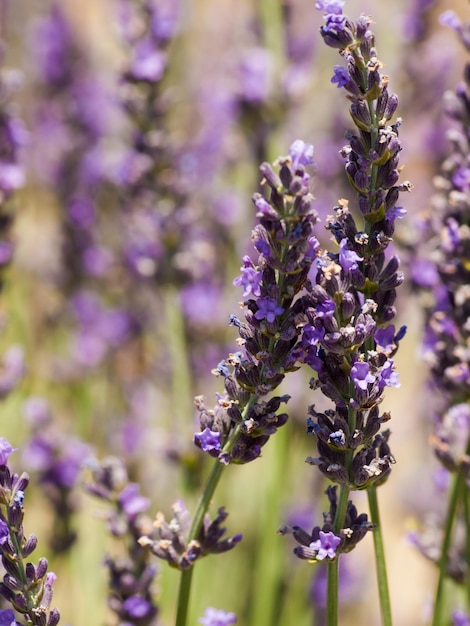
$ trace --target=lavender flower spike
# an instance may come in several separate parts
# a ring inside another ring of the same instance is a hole
[[[6,572],[0,585],[0,595],[11,604],[14,610],[23,615],[28,624],[32,626],[56,626],[60,619],[60,612],[55,608],[50,609],[53,593],[53,586],[57,576],[52,572],[48,572],[48,561],[41,557],[36,565],[26,560],[37,547],[37,538],[33,535],[25,537],[23,525],[25,492],[29,483],[29,476],[25,473],[20,475],[12,474],[8,466],[8,458],[14,450],[6,439],[0,437],[0,448],[2,452],[0,463],[0,553],[3,566]],[[10,609],[0,613],[0,623],[15,624],[14,614]]]
[[[195,399],[200,415],[200,433],[196,433],[194,440],[197,446],[224,464],[249,462],[257,458],[272,434],[287,421],[287,414],[278,412],[280,406],[288,401],[288,396],[273,396],[267,400],[261,399],[276,389],[287,372],[297,369],[299,357],[303,355],[301,339],[308,273],[319,249],[319,243],[313,235],[313,228],[317,220],[309,187],[310,181],[306,168],[312,165],[313,147],[298,139],[292,144],[288,156],[278,158],[273,167],[265,162],[260,168],[268,195],[257,193],[252,197],[258,222],[252,233],[252,240],[258,255],[254,260],[247,256],[243,258],[242,274],[233,282],[243,288],[245,299],[242,304],[246,321],[242,322],[235,316],[231,316],[230,323],[239,329],[241,351],[230,355],[213,372],[224,377],[226,395],[220,397],[215,410],[207,410],[202,396]]]

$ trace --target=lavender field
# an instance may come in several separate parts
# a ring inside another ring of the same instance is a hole
[[[237,0],[60,0],[44,2],[0,0],[0,519],[0,626],[195,626],[393,626],[470,626],[470,8],[468,2],[436,0]]]

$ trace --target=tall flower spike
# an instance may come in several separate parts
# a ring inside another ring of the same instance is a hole
[[[240,351],[231,355],[217,366],[213,373],[224,378],[225,394],[219,397],[216,409],[207,410],[202,397],[196,398],[196,405],[200,413],[201,432],[196,434],[194,440],[196,445],[225,464],[250,462],[259,456],[270,436],[287,421],[287,413],[278,413],[280,406],[288,401],[289,396],[274,396],[267,400],[262,399],[278,387],[286,373],[298,368],[298,357],[302,354],[301,335],[303,323],[304,300],[302,295],[312,263],[316,256],[319,245],[312,232],[318,217],[312,207],[312,196],[309,190],[309,177],[305,168],[312,165],[313,147],[299,140],[292,144],[288,157],[280,157],[275,164],[276,170],[266,163],[261,166],[263,181],[269,192],[267,197],[257,192],[253,197],[258,223],[252,232],[252,241],[259,255],[255,262],[247,255],[243,260],[242,273],[233,283],[243,288],[246,299],[242,304],[246,321],[242,322],[235,316],[231,316],[230,323],[238,328]]]
[[[449,491],[446,516],[433,527],[428,524],[414,542],[425,556],[435,561],[439,567],[439,579],[436,595],[433,626],[444,621],[444,581],[449,578],[467,588],[469,584],[468,546],[469,532],[467,503],[468,481],[470,474],[470,372],[468,358],[468,347],[470,339],[469,316],[470,295],[469,290],[470,274],[468,261],[470,250],[469,219],[470,201],[470,64],[466,63],[463,80],[457,87],[455,94],[446,94],[446,112],[454,124],[448,134],[452,151],[442,164],[440,175],[435,179],[436,191],[426,223],[428,238],[420,247],[416,261],[427,268],[427,281],[417,281],[417,286],[427,293],[424,301],[425,321],[423,348],[424,356],[430,367],[430,385],[434,390],[434,432],[431,438],[431,444],[437,457],[447,471],[455,476]],[[441,22],[455,30],[470,53],[470,22],[461,23],[455,13],[448,11],[441,17]],[[443,529],[435,527],[442,524]]]
[[[42,557],[35,566],[32,562],[25,562],[37,547],[37,538],[33,535],[25,536],[23,527],[25,492],[29,483],[29,476],[25,473],[18,475],[11,472],[8,466],[9,456],[15,451],[7,440],[0,438],[0,554],[5,573],[0,584],[0,593],[11,605],[32,626],[56,626],[60,619],[60,612],[55,608],[50,608],[53,594],[53,585],[57,576],[52,572],[48,572],[48,561]]]
[[[158,612],[153,595],[153,587],[157,569],[150,562],[149,553],[138,542],[139,538],[151,530],[151,520],[145,513],[149,505],[149,500],[141,495],[137,484],[129,482],[126,469],[121,460],[110,456],[100,463],[93,460],[89,462],[92,478],[85,485],[88,492],[108,504],[109,508],[105,515],[110,533],[115,537],[122,540],[125,547],[124,553],[117,556],[108,556],[105,561],[109,574],[109,594],[108,603],[113,612],[117,615],[121,623],[138,626],[155,626]]]
[[[381,608],[384,624],[392,624],[376,492],[375,488],[386,480],[395,461],[388,444],[390,432],[380,428],[390,417],[389,413],[380,414],[379,407],[386,387],[399,385],[393,357],[407,329],[394,327],[396,289],[403,280],[398,259],[389,249],[397,219],[406,213],[397,203],[400,192],[411,190],[410,183],[399,183],[398,157],[401,150],[398,134],[399,121],[391,122],[397,108],[398,97],[388,91],[388,77],[382,74],[369,18],[362,16],[355,22],[342,13],[343,2],[333,0],[317,1],[317,8],[325,11],[325,25],[320,29],[325,44],[339,50],[346,66],[336,66],[332,80],[338,88],[346,90],[355,131],[347,131],[348,144],[341,150],[349,183],[356,194],[356,200],[350,211],[348,200],[341,199],[326,223],[336,249],[319,251],[315,281],[303,303],[306,321],[302,336],[303,360],[316,372],[310,384],[333,402],[334,407],[319,413],[311,406],[307,430],[317,438],[318,458],[308,457],[307,462],[318,467],[331,481],[341,485],[337,502],[335,490],[329,489],[330,510],[322,528],[316,527],[311,535],[300,529],[293,530],[294,537],[301,545],[293,551],[301,558],[309,560],[327,560],[329,569],[328,596],[328,625],[336,624],[338,609],[338,555],[353,548],[373,527]],[[349,498],[350,490],[367,489],[372,522],[363,514],[359,515]]]
[[[398,184],[398,156],[401,149],[398,137],[398,123],[389,125],[397,106],[397,96],[388,93],[388,78],[380,73],[381,64],[377,57],[369,19],[362,16],[355,23],[343,15],[339,3],[327,3],[326,25],[321,32],[326,44],[339,49],[348,67],[335,70],[335,78],[341,77],[341,86],[347,90],[351,115],[357,131],[347,133],[350,143],[342,149],[347,176],[357,195],[357,206],[364,225],[358,227],[347,200],[340,200],[326,226],[338,247],[336,252],[322,251],[319,256],[315,281],[306,304],[307,323],[303,331],[304,360],[316,373],[311,386],[318,388],[335,403],[335,409],[320,414],[312,407],[308,430],[317,437],[320,457],[308,461],[316,465],[332,480],[346,485],[350,489],[363,489],[386,478],[394,461],[388,446],[388,431],[378,435],[382,423],[389,419],[389,413],[380,415],[378,408],[386,387],[399,385],[393,358],[406,329],[397,329],[390,323],[396,315],[395,307],[396,289],[403,280],[398,258],[388,253],[396,218],[404,215],[405,211],[396,206],[400,191],[411,189],[409,183]]]

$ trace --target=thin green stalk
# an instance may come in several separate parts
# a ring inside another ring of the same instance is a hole
[[[339,556],[334,560],[328,562],[327,567],[327,626],[337,626],[338,622],[339,598]],[[340,490],[340,494],[335,515],[334,526],[335,532],[339,533],[344,524],[349,498],[350,490],[346,485],[342,484]]]
[[[225,466],[216,458],[204,491],[198,505],[193,521],[189,537],[189,541],[193,540],[198,536],[204,517],[221,476],[223,470]],[[182,572],[180,581],[180,585],[178,599],[178,606],[176,622],[176,626],[185,626],[186,624],[189,605],[192,577],[194,566]]]
[[[392,626],[392,619],[390,599],[388,585],[388,581],[382,532],[379,510],[376,486],[372,486],[367,490],[371,520],[374,524],[373,538],[376,564],[377,580],[383,626]]]
[[[254,626],[270,626],[278,620],[279,590],[283,575],[283,547],[272,527],[279,514],[283,495],[283,491],[280,486],[285,478],[285,469],[287,465],[291,436],[288,423],[270,442],[270,448],[269,453],[272,460],[263,489],[263,505],[260,509],[258,548],[256,552],[253,580],[260,580],[264,582],[254,591],[250,605],[250,615],[248,623]]]
[[[470,564],[470,513],[469,490],[464,488],[463,493],[464,516],[465,526],[465,535],[466,539],[465,544],[466,564]],[[470,609],[470,580],[468,580],[468,573],[467,575],[466,587],[467,599],[467,608]]]
[[[445,580],[447,576],[449,551],[451,542],[452,532],[462,487],[465,487],[465,475],[461,470],[455,478],[451,493],[444,533],[444,536],[439,563],[439,575],[435,598],[432,626],[443,626],[444,622],[442,618],[444,605],[444,588]]]
[[[339,558],[327,563],[327,603],[326,622],[327,626],[337,626],[338,622],[339,594]]]
[[[197,507],[193,520],[188,539],[188,542],[197,539],[205,516],[223,471],[226,466],[216,459],[214,463],[205,488]],[[178,605],[176,621],[176,626],[186,626],[189,606],[191,587],[193,566],[187,570],[183,571],[181,575],[179,592],[178,597]],[[240,435],[240,428],[236,427],[232,434],[224,446],[223,451],[228,452],[234,447]],[[245,416],[255,398],[254,396],[246,406],[244,410]]]

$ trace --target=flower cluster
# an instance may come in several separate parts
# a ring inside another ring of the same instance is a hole
[[[12,112],[9,103],[12,91],[15,85],[14,73],[8,74],[0,69],[0,269],[7,265],[12,257],[13,245],[10,236],[10,230],[12,219],[8,206],[9,201],[15,191],[24,185],[24,172],[19,160],[19,152],[21,148],[27,141],[27,133],[22,123]],[[4,53],[0,48],[0,64]]]
[[[440,515],[435,519],[426,520],[420,532],[412,535],[412,541],[426,557],[439,565],[440,574],[435,611],[438,620],[443,609],[440,590],[446,577],[467,588],[469,574],[468,551],[469,532],[467,503],[468,481],[470,474],[470,355],[469,351],[470,333],[469,316],[470,310],[469,269],[470,247],[469,217],[470,202],[470,66],[467,62],[463,79],[454,93],[447,93],[445,103],[446,113],[453,123],[448,133],[451,149],[435,181],[436,192],[432,204],[432,211],[423,218],[423,241],[413,260],[421,270],[413,273],[415,285],[423,293],[425,318],[423,346],[423,355],[430,368],[429,382],[433,392],[433,432],[430,442],[436,456],[445,468],[449,502],[445,519]],[[446,11],[441,17],[441,22],[457,32],[466,49],[470,52],[470,23],[462,24],[453,11]],[[454,615],[454,624],[468,624],[468,617],[458,611]],[[450,487],[450,472],[455,478]]]
[[[336,247],[335,251],[319,250],[312,280],[302,301],[304,321],[301,340],[303,361],[315,371],[310,387],[319,390],[334,403],[334,408],[319,412],[311,405],[307,431],[316,437],[319,457],[307,457],[307,462],[318,467],[328,479],[341,485],[341,506],[336,505],[336,491],[329,489],[330,510],[322,527],[315,527],[311,535],[301,528],[287,529],[301,545],[295,549],[295,555],[308,560],[334,560],[339,553],[351,550],[373,525],[345,498],[350,490],[367,489],[385,482],[395,461],[388,444],[389,430],[381,431],[382,424],[391,419],[388,412],[380,413],[379,407],[386,387],[399,387],[393,357],[407,329],[394,327],[396,289],[403,280],[397,257],[389,252],[396,219],[406,213],[397,204],[400,192],[411,188],[409,183],[399,184],[398,156],[401,149],[398,137],[398,123],[390,124],[399,99],[388,91],[388,78],[381,74],[369,18],[362,16],[355,23],[342,13],[343,1],[317,2],[317,8],[325,10],[325,24],[320,30],[326,45],[339,49],[346,62],[346,67],[336,65],[332,82],[345,89],[351,102],[350,113],[356,129],[347,133],[349,143],[341,150],[348,179],[357,196],[357,209],[350,210],[348,200],[341,199],[326,223]]]
[[[174,172],[174,147],[163,122],[168,112],[169,105],[163,80],[168,68],[168,49],[176,33],[177,21],[176,2],[172,8],[169,3],[139,0],[122,5],[124,11],[121,17],[123,39],[130,47],[131,60],[121,76],[121,103],[131,125],[131,147],[126,152],[118,173],[124,211],[123,216],[125,232],[124,253],[126,263],[137,278],[146,279],[171,270],[171,265],[166,262],[178,250],[181,226],[177,212],[183,202]],[[166,264],[160,263],[164,257]]]
[[[196,560],[211,553],[218,554],[231,550],[243,539],[241,534],[222,540],[226,530],[222,525],[228,515],[223,507],[219,508],[217,516],[212,522],[208,515],[205,516],[197,537],[188,541],[192,524],[191,516],[182,501],[177,501],[172,505],[173,517],[168,523],[162,513],[157,513],[156,519],[153,525],[154,529],[152,533],[140,537],[139,544],[144,547],[149,547],[151,552],[158,557],[168,562],[171,566],[181,570],[190,569]]]
[[[36,396],[30,396],[23,406],[23,413],[32,430],[31,438],[23,450],[24,466],[29,470],[42,488],[45,496],[52,506],[54,513],[50,538],[50,545],[52,550],[57,553],[67,551],[76,540],[76,532],[73,526],[73,517],[78,508],[77,495],[75,490],[83,461],[89,454],[89,448],[84,442],[73,436],[62,431],[55,420],[47,403],[43,398]]]
[[[394,327],[396,289],[403,280],[398,258],[387,250],[392,239],[396,218],[404,216],[404,210],[397,206],[399,193],[410,188],[410,183],[398,184],[398,156],[401,149],[398,137],[398,123],[389,125],[399,99],[387,89],[388,78],[380,73],[381,64],[377,57],[369,18],[362,16],[354,23],[342,13],[341,2],[317,3],[327,11],[321,33],[326,44],[339,49],[346,62],[346,67],[337,66],[332,81],[345,89],[351,102],[350,111],[357,130],[346,133],[350,143],[342,149],[348,179],[357,194],[357,206],[364,225],[359,228],[347,200],[341,200],[326,225],[338,247],[336,252],[323,251],[319,253],[315,282],[304,303],[306,320],[302,335],[303,359],[317,373],[311,384],[334,402],[335,409],[319,413],[312,407],[308,428],[318,439],[319,459],[308,459],[332,480],[346,485],[351,489],[363,489],[386,480],[394,460],[388,445],[389,431],[379,433],[382,424],[390,418],[389,413],[380,414],[379,407],[386,387],[399,385],[392,358],[406,329]]]
[[[41,19],[36,26],[33,50],[38,62],[41,97],[36,107],[34,132],[38,140],[36,144],[48,149],[33,154],[35,169],[39,177],[53,187],[58,194],[63,212],[62,221],[64,236],[62,278],[68,288],[73,288],[85,277],[102,277],[109,269],[111,262],[111,252],[102,243],[97,235],[99,216],[97,197],[104,180],[104,156],[102,152],[102,140],[108,124],[110,108],[102,85],[87,67],[86,57],[79,40],[76,36],[60,3],[53,3],[49,14]]]
[[[255,263],[249,256],[244,257],[240,276],[234,280],[234,284],[243,287],[245,323],[232,314],[230,323],[238,328],[241,351],[231,355],[217,366],[213,373],[224,378],[225,395],[219,397],[216,408],[207,410],[201,397],[196,398],[196,405],[200,413],[201,432],[196,434],[194,439],[197,446],[224,463],[245,463],[256,459],[271,435],[288,420],[287,413],[278,413],[280,406],[288,401],[289,395],[275,396],[268,400],[262,399],[279,385],[287,372],[297,369],[299,355],[302,351],[301,338],[304,304],[302,293],[319,246],[312,232],[318,217],[312,207],[312,196],[309,190],[309,177],[304,167],[312,165],[313,147],[297,139],[292,145],[288,156],[277,160],[278,173],[266,162],[260,168],[269,191],[269,198],[257,193],[253,197],[258,223],[252,232],[252,240],[259,255]]]
[[[469,438],[470,420],[467,403],[470,396],[470,358],[468,352],[470,329],[468,322],[470,295],[469,287],[470,273],[468,261],[470,254],[469,214],[470,200],[470,74],[468,65],[464,73],[464,79],[458,87],[455,94],[447,93],[446,110],[449,117],[456,122],[449,134],[452,150],[442,167],[441,174],[435,179],[437,191],[433,201],[433,209],[426,221],[428,240],[426,245],[420,248],[418,262],[421,267],[425,264],[426,272],[413,274],[419,288],[432,288],[433,296],[432,304],[426,307],[425,333],[423,349],[425,358],[430,367],[433,386],[439,391],[441,400],[432,444],[438,457],[450,471],[457,471],[459,467],[469,467],[470,461],[467,443]],[[442,21],[453,26],[460,32],[465,33],[466,29],[457,19],[455,15],[447,12]],[[470,41],[466,46],[470,51]]]
[[[149,553],[139,545],[138,539],[151,528],[151,522],[145,513],[150,503],[148,499],[140,494],[139,484],[129,482],[126,469],[122,461],[114,457],[109,457],[99,463],[91,459],[88,464],[91,471],[91,480],[86,483],[85,487],[88,492],[108,504],[109,508],[104,514],[110,533],[120,540],[124,548],[124,553],[115,557],[107,556],[105,563],[109,573],[109,606],[118,617],[121,623],[143,626],[151,626],[155,624],[158,611],[154,598],[154,581],[156,573],[156,567],[149,563]]]
[[[29,482],[29,477],[25,472],[20,475],[11,472],[8,463],[9,457],[14,450],[7,440],[0,438],[0,554],[5,573],[0,584],[0,593],[27,622],[30,626],[56,626],[60,619],[60,612],[55,608],[50,609],[53,593],[53,586],[56,576],[53,572],[48,572],[48,559],[40,558],[37,565],[25,560],[33,553],[38,543],[35,535],[25,536],[23,525],[25,492]],[[8,609],[1,616],[3,620],[12,618],[8,624],[15,622]]]
[[[300,558],[312,562],[335,559],[338,553],[350,552],[365,535],[369,531],[373,530],[374,526],[368,519],[367,514],[358,514],[357,510],[353,503],[349,500],[343,528],[336,534],[334,525],[337,508],[337,487],[329,486],[326,491],[330,504],[329,512],[324,514],[324,523],[322,527],[315,526],[310,534],[300,526],[281,526],[278,533],[282,535],[291,534],[299,545],[294,550],[294,554]]]

